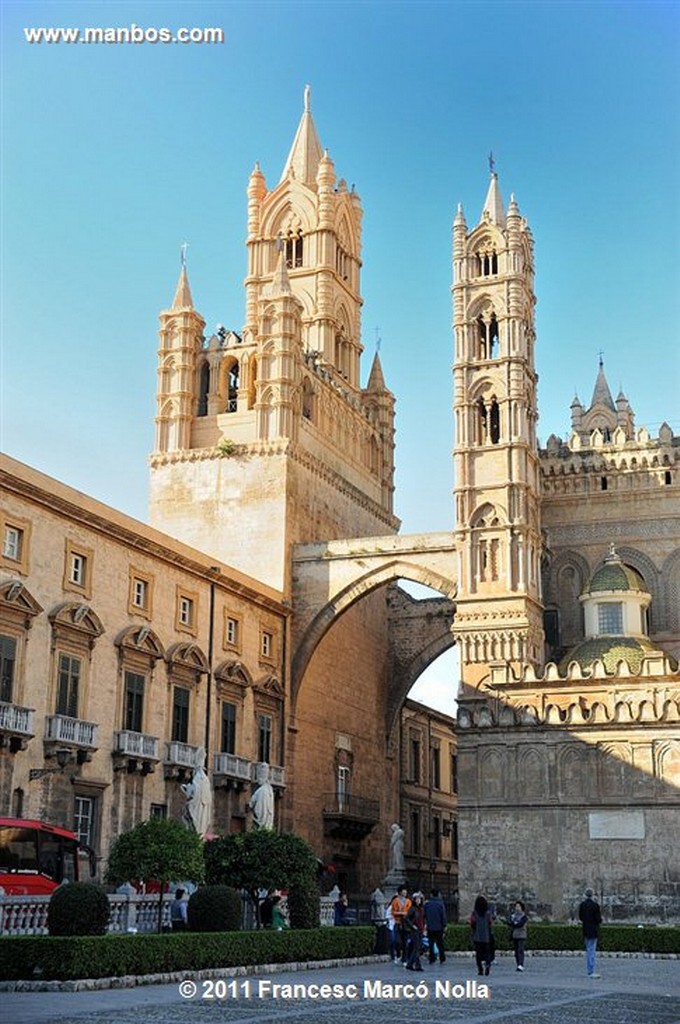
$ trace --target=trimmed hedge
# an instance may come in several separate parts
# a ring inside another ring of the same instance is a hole
[[[638,927],[631,925],[605,925],[600,928],[598,951],[612,952],[680,953],[680,927]],[[527,950],[581,951],[584,945],[581,925],[558,923],[552,924],[528,922]],[[468,924],[448,925],[446,932],[446,948],[454,951],[468,951],[472,949],[471,930]],[[497,950],[512,950],[509,927],[498,920],[493,927]]]
[[[211,885],[198,888],[189,898],[187,909],[189,930],[199,932],[239,931],[241,924],[241,896],[235,889],[222,885]]]
[[[376,931],[371,927],[326,928],[310,930],[263,931],[208,933],[180,932],[165,934],[110,935],[90,938],[8,937],[0,939],[0,980],[38,979],[43,980],[68,980],[187,971],[268,963],[282,963],[366,956],[373,953]]]
[[[39,979],[44,980],[70,980],[164,973],[261,964],[338,959],[372,955],[375,944],[374,927],[350,927],[275,932],[268,930],[242,932],[111,935],[92,937],[55,938],[44,936],[4,937],[0,939],[0,980]],[[680,953],[680,927],[638,927],[627,925],[606,925],[601,928],[600,951]],[[583,950],[581,926],[559,924],[529,924],[529,950]],[[446,948],[451,951],[470,951],[472,947],[469,925],[458,924],[447,927]],[[497,923],[495,930],[498,949],[510,949],[509,928]]]

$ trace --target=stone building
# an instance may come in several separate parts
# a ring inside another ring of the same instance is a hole
[[[566,442],[551,435],[544,450],[538,448],[532,236],[513,196],[506,211],[494,173],[479,224],[469,230],[460,207],[453,226],[455,354],[454,374],[456,535],[461,568],[453,631],[461,650],[461,689],[458,715],[461,906],[470,906],[477,891],[485,891],[501,907],[520,896],[541,916],[572,917],[586,883],[595,887],[612,917],[679,919],[680,907],[680,684],[676,660],[680,650],[680,441],[664,422],[656,438],[634,424],[633,409],[622,393],[613,401],[601,360],[590,407],[572,402],[572,432]]]
[[[458,888],[457,757],[455,719],[409,698],[402,708],[400,725],[401,787],[400,819],[405,830],[405,865],[407,877],[413,886],[426,892],[436,886],[451,905],[455,903]]]
[[[150,528],[9,460],[2,462],[7,510],[0,584],[3,670],[0,703],[0,808],[79,824],[97,819],[102,856],[112,835],[153,813],[179,815],[181,781],[204,747],[215,792],[215,830],[242,829],[254,761],[270,761],[278,794],[277,825],[302,834],[351,891],[369,893],[387,874],[389,827],[401,820],[410,882],[431,873],[443,890],[458,871],[462,914],[482,888],[500,905],[519,896],[544,917],[567,918],[586,883],[597,887],[612,915],[680,919],[680,600],[680,441],[664,423],[655,438],[636,423],[627,397],[612,398],[601,363],[589,408],[573,399],[571,436],[539,446],[536,356],[533,239],[513,196],[506,208],[493,173],[479,223],[469,228],[460,207],[453,224],[455,529],[439,534],[400,535],[393,511],[394,402],[377,355],[361,386],[361,204],[319,143],[307,90],[302,117],[280,180],[270,188],[256,164],[247,187],[247,266],[244,327],[204,336],[206,319],[195,308],[185,264],[170,307],[160,315],[155,449],[150,458]],[[422,670],[455,643],[460,653],[456,727],[405,699]],[[415,601],[398,581],[422,583],[441,595]],[[440,790],[431,748],[440,753]],[[65,775],[54,758],[69,753]]]
[[[0,815],[37,818],[70,827],[104,861],[112,838],[152,815],[180,818],[186,801],[179,786],[191,778],[201,747],[208,755],[208,770],[214,784],[213,830],[243,831],[257,762],[269,762],[271,782],[280,797],[285,787],[284,639],[289,612],[278,591],[3,455],[0,464],[2,549],[0,587],[0,642],[2,646],[2,691],[0,701]]]

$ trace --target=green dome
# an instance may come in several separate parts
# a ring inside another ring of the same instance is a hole
[[[650,653],[661,653],[645,638],[637,638],[621,636],[602,636],[591,638],[580,643],[563,658],[559,665],[560,672],[566,672],[570,662],[575,661],[584,669],[590,666],[597,658],[604,663],[607,672],[611,673],[615,671],[619,661],[626,661],[632,673],[636,673],[640,671],[643,655]]]
[[[623,563],[616,552],[612,551],[594,573],[586,587],[583,593],[591,593],[606,591],[624,591],[647,592],[643,580],[637,572]]]

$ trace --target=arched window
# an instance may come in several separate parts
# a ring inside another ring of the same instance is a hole
[[[197,416],[206,416],[208,409],[208,396],[210,381],[210,368],[208,363],[204,362],[200,367],[199,376],[199,388]]]
[[[237,411],[238,403],[239,378],[240,370],[238,362],[233,362],[228,371],[227,386],[227,401],[225,411],[228,413],[233,413]]]
[[[303,263],[303,239],[301,229],[294,233],[290,230],[285,240],[285,255],[286,265],[289,269],[302,267]]]
[[[491,443],[495,444],[499,443],[500,437],[500,410],[496,399],[494,398],[491,403],[490,410],[490,416],[489,431]]]

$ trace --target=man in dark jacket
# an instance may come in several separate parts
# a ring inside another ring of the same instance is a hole
[[[446,910],[438,889],[433,889],[430,897],[425,903],[424,909],[429,945],[429,964],[435,963],[436,958],[435,943],[439,954],[439,959],[442,964],[446,961],[444,942],[444,933],[447,923],[447,917]]]
[[[585,892],[585,898],[579,906],[579,918],[582,924],[586,953],[586,961],[588,978],[598,978],[601,976],[596,971],[596,952],[599,933],[599,926],[601,922],[601,912],[599,904],[593,899],[593,891],[590,887]]]

